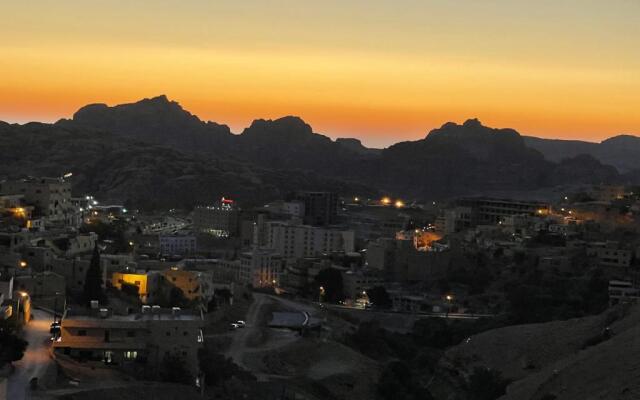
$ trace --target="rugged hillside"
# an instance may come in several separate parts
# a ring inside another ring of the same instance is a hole
[[[526,145],[539,151],[550,161],[558,162],[565,158],[577,156],[583,154],[590,155],[602,163],[614,166],[622,173],[633,170],[640,169],[640,137],[628,135],[620,135],[605,140],[599,143],[571,140],[544,139],[533,137],[524,137]]]
[[[448,350],[440,365],[441,372],[434,388],[446,389],[450,385],[459,385],[477,366],[499,371],[503,377],[511,381],[504,399],[532,400],[553,399],[561,400],[600,399],[635,399],[640,393],[640,386],[636,382],[639,369],[640,343],[637,338],[640,333],[640,308],[636,306],[630,309],[621,308],[610,310],[597,316],[538,324],[514,326],[489,331],[473,336],[459,345]],[[608,326],[612,334],[608,341],[603,333]],[[608,385],[602,385],[602,381],[608,381]]]
[[[374,195],[375,191],[364,186],[326,177],[318,176],[309,171],[295,171],[261,168],[248,164],[177,151],[172,148],[135,141],[105,132],[36,123],[21,126],[0,123],[0,176],[33,175],[59,176],[69,171],[73,172],[74,185],[78,194],[93,193],[104,199],[110,199],[141,207],[190,207],[195,204],[212,202],[224,195],[240,199],[245,204],[259,204],[265,201],[283,197],[289,191],[299,189],[327,189],[345,193],[362,192]]]
[[[259,165],[279,168],[312,170],[324,174],[341,175],[346,173],[362,159],[367,156],[333,141],[327,137],[313,132],[312,128],[300,118],[290,116],[274,120],[256,120],[238,136],[234,144],[233,151],[238,157]]]
[[[385,186],[398,190],[405,188],[414,196],[444,197],[454,195],[461,195],[499,189],[524,190],[550,186],[574,181],[599,183],[601,177],[605,176],[612,181],[618,180],[616,171],[593,160],[577,159],[558,164],[545,160],[541,153],[526,146],[522,137],[513,129],[495,129],[484,126],[476,119],[467,121],[463,124],[447,123],[429,133],[426,138],[418,141],[399,143],[384,150],[381,157],[380,180]]]
[[[215,153],[224,151],[230,143],[233,136],[227,126],[209,122],[205,123],[195,116],[186,111],[176,102],[168,100],[166,96],[162,95],[151,99],[145,99],[135,103],[118,105],[113,107],[102,104],[94,104],[83,107],[75,113],[72,120],[61,120],[57,124],[64,127],[86,128],[94,130],[109,132],[143,142],[167,145],[180,150]]]
[[[227,126],[202,121],[165,96],[112,107],[100,104],[83,107],[69,120],[62,120],[52,126],[45,125],[13,126],[5,128],[34,141],[29,152],[39,155],[23,167],[24,171],[81,169],[79,181],[89,172],[87,165],[77,163],[84,155],[71,156],[71,148],[86,151],[88,165],[97,165],[97,173],[84,183],[84,189],[134,200],[140,187],[155,195],[154,201],[163,203],[189,202],[187,188],[194,187],[194,201],[201,201],[215,186],[215,192],[258,193],[255,199],[281,192],[296,185],[300,188],[342,185],[344,194],[371,193],[370,188],[411,199],[432,200],[499,190],[503,192],[532,190],[568,183],[609,183],[623,181],[617,171],[592,157],[579,155],[557,162],[549,161],[538,151],[527,146],[527,140],[511,129],[495,129],[484,126],[477,120],[469,120],[461,125],[449,122],[417,141],[399,143],[383,150],[368,149],[355,139],[340,139],[336,141],[317,133],[300,118],[290,116],[274,120],[256,120],[239,135],[232,134]],[[36,133],[48,129],[53,133],[56,154],[51,154],[50,139]],[[635,181],[640,174],[630,173],[624,177]],[[18,171],[6,164],[0,167],[12,172]],[[626,147],[615,141],[609,147]],[[4,152],[7,163],[13,155]]]
[[[169,100],[163,95],[149,99],[144,99],[138,102],[110,107],[104,104],[95,104],[86,106],[77,111],[71,120],[62,120],[56,123],[60,126],[109,132],[148,143],[161,144],[183,151],[207,154],[229,159],[237,159],[272,168],[297,168],[330,172],[338,171],[355,158],[361,157],[362,153],[339,144],[327,137],[314,133],[309,125],[297,117],[286,117],[274,120],[256,120],[239,135],[234,135],[227,126],[211,122],[204,122],[181,107],[177,102]]]

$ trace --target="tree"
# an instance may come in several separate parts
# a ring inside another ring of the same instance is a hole
[[[324,269],[319,272],[315,279],[316,287],[318,291],[321,286],[324,290],[324,299],[329,302],[336,303],[344,298],[343,289],[343,283],[341,271],[337,269],[329,267]]]
[[[170,353],[165,355],[160,366],[160,376],[162,381],[175,383],[179,383],[191,385],[194,381],[194,379],[187,367],[185,359],[178,354],[174,353]]]
[[[102,278],[100,262],[100,255],[97,243],[94,249],[89,268],[88,269],[86,275],[83,295],[84,299],[87,303],[93,300],[104,301],[105,297],[102,286]]]
[[[13,320],[0,320],[0,367],[4,366],[5,364],[20,360],[23,356],[29,342],[23,340],[16,335],[16,326]]]
[[[393,305],[390,297],[388,293],[384,287],[380,286],[376,286],[372,288],[367,290],[366,291],[370,301],[375,307],[385,309],[389,308]]]

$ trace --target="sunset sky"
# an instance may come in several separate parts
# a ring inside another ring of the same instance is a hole
[[[0,120],[11,122],[52,121],[72,115],[75,110],[88,103],[103,102],[111,105],[164,94],[201,118],[229,125],[238,133],[254,119],[298,115],[312,125],[315,131],[333,137],[359,137],[366,145],[383,146],[398,141],[423,137],[427,131],[447,121],[461,122],[475,116],[488,126],[515,128],[522,133],[540,136],[599,140],[619,133],[640,133],[640,0],[541,0],[533,1],[499,0],[290,1],[138,0],[30,0],[1,2],[0,11]]]

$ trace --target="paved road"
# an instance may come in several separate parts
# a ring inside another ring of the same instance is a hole
[[[489,314],[470,314],[448,313],[443,312],[439,313],[431,312],[432,313],[422,312],[418,312],[414,313],[393,311],[377,310],[372,310],[355,307],[336,304],[322,303],[324,307],[336,310],[345,310],[352,311],[369,312],[378,314],[399,315],[412,316],[420,318],[436,318],[459,319],[467,319],[476,320],[482,318],[493,318],[497,315]]]
[[[23,359],[18,362],[14,363],[15,371],[9,376],[8,383],[8,399],[15,400],[23,400],[28,398],[27,396],[29,389],[29,381],[34,377],[42,378],[49,367],[53,365],[53,362],[49,355],[50,337],[49,331],[52,320],[52,316],[44,311],[32,308],[32,314],[33,318],[30,322],[24,329],[24,337],[29,343],[24,355]]]

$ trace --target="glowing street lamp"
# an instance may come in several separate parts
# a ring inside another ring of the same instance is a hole
[[[19,263],[20,268],[26,268],[28,265],[27,261],[23,260],[20,260]]]
[[[388,197],[384,197],[381,199],[381,203],[384,205],[387,205],[391,203],[391,199]]]
[[[401,200],[397,200],[395,203],[395,207],[398,208],[400,208],[404,207],[405,203]]]
[[[22,291],[17,293],[21,296],[17,298],[16,316],[16,320],[20,319],[19,318],[20,312],[20,306],[21,300],[26,298],[29,295],[25,292]]]
[[[445,297],[448,303],[448,305],[446,313],[446,318],[448,318],[450,312],[452,300],[453,300],[453,296],[451,294],[447,294]]]

